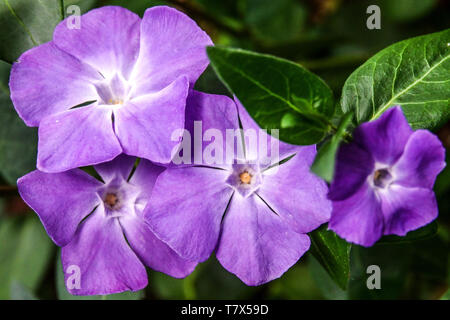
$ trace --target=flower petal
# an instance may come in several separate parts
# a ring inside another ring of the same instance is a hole
[[[130,180],[130,183],[139,187],[141,192],[139,199],[145,200],[145,206],[150,198],[155,183],[158,176],[163,172],[165,168],[161,166],[156,165],[145,159],[141,159],[137,167]]]
[[[99,204],[99,199],[96,193],[97,189],[101,187],[101,183],[83,171],[78,169],[61,173],[51,174],[46,173],[36,170],[20,178],[17,183],[19,192],[22,198],[38,215],[48,234],[58,246],[63,246],[71,241],[80,222],[85,217]]]
[[[200,167],[180,168],[168,169],[159,176],[153,189],[152,196],[145,211],[145,220],[158,237],[184,258],[193,261],[205,261],[210,255],[216,245],[220,230],[221,219],[233,192],[231,188],[224,183],[228,174],[225,170]]]
[[[381,209],[381,205],[374,192],[366,182],[353,196],[341,201],[333,201],[333,210],[329,224],[329,228],[348,241],[367,247],[372,245],[381,237],[383,229],[383,215]]]
[[[367,178],[374,170],[374,161],[370,153],[359,146],[355,143],[348,144],[342,144],[339,148],[336,160],[336,168],[333,180],[330,186],[329,198],[332,200],[343,200],[353,195],[366,182]]]
[[[279,277],[291,267],[309,249],[310,241],[308,236],[294,232],[283,219],[270,210],[262,200],[254,196],[243,198],[236,196],[232,200],[223,222],[222,232],[216,255],[223,267],[237,276],[246,284],[254,286],[263,284]]]
[[[236,153],[237,143],[242,140],[238,139],[231,141],[227,137],[227,130],[234,130],[239,129],[239,125],[237,113],[234,102],[229,97],[222,95],[208,94],[192,90],[188,97],[186,107],[186,130],[189,131],[191,139],[191,156],[190,163],[209,165],[217,167],[228,167],[234,159],[232,156],[227,166],[226,153],[228,149]],[[213,162],[204,157],[206,148],[213,142],[203,141],[203,138],[207,139],[209,134],[214,135],[214,143],[220,133],[222,142],[220,145],[222,156],[220,160],[218,156],[213,160],[219,160]],[[203,142],[201,147],[195,147],[196,140]],[[194,130],[195,126],[199,127],[201,123],[201,130]],[[196,138],[195,133],[202,135]],[[227,147],[228,142],[230,145]]]
[[[376,161],[388,165],[392,165],[400,157],[409,138],[413,131],[409,125],[400,107],[396,106],[391,108],[383,113],[379,119],[369,122],[361,124],[354,132],[354,140],[366,150],[368,150]]]
[[[129,76],[139,53],[140,25],[140,18],[134,13],[128,10],[118,6],[106,6],[100,8],[94,9],[85,14],[80,17],[80,28],[74,28],[70,29],[71,25],[67,20],[71,18],[71,16],[58,24],[55,30],[53,38],[56,45],[60,48],[93,67],[108,79],[114,76],[115,72],[120,72],[126,78]]]
[[[99,98],[92,82],[100,80],[101,76],[89,66],[84,64],[77,59],[56,47],[52,41],[29,50],[22,54],[16,63],[12,67],[10,79],[11,98],[19,115],[28,126],[38,126],[42,119],[55,113],[67,110],[75,106]]]
[[[95,166],[95,169],[97,172],[105,182],[111,182],[114,178],[118,176],[124,180],[127,180],[130,175],[136,161],[136,158],[123,154],[121,154],[115,158],[111,161],[102,163]]]
[[[270,134],[278,134],[277,131],[261,129],[257,123],[252,118],[244,107],[236,97],[233,97],[237,107],[239,116],[245,136],[246,158],[251,161],[257,159],[260,166],[262,168],[268,167],[277,163],[293,155],[299,150],[299,146],[292,145],[279,140],[277,136],[273,136]],[[256,145],[253,145],[249,137],[254,134],[256,138]],[[312,164],[314,158],[310,159]],[[315,149],[315,145],[311,147]],[[247,132],[250,134],[245,134]]]
[[[164,89],[156,93],[143,96],[133,100],[126,104],[122,107],[114,111],[115,123],[115,131],[121,143],[126,154],[144,158],[160,163],[168,163],[172,158],[172,154],[179,143],[179,140],[172,140],[172,135],[175,130],[184,129],[185,115],[185,105],[188,92],[188,83],[186,77],[181,77]]]
[[[386,192],[380,193],[383,213],[385,218],[384,234],[393,234],[403,236],[408,232],[424,226],[434,220],[438,215],[438,209],[436,200],[433,190],[422,188],[408,188],[392,184]]]
[[[298,147],[298,151],[295,156],[286,162],[269,170],[276,170],[276,172],[270,174],[264,173],[262,186],[257,192],[268,205],[284,219],[288,219],[290,224],[294,230],[300,233],[308,233],[329,220],[332,208],[331,201],[327,199],[328,188],[325,182],[312,173],[310,170],[311,161],[316,153],[315,146],[309,146],[307,147]]]
[[[209,62],[206,53],[206,46],[213,45],[208,35],[198,27],[194,21],[184,14],[172,8],[161,6],[146,9],[141,25],[141,37],[139,57],[135,67],[132,79],[135,86],[134,93],[136,96],[160,90],[162,89],[179,77],[184,75],[188,77],[190,84],[193,85],[197,79],[207,66]]]
[[[39,129],[38,158],[37,165],[39,170],[46,172],[59,172],[78,167],[92,165],[111,160],[121,153],[122,149],[113,130],[111,118],[112,111],[108,108],[95,105],[66,111],[46,118],[41,122]]]
[[[445,166],[445,150],[438,137],[426,130],[416,130],[411,136],[407,143],[403,154],[393,168],[393,172],[395,177],[395,183],[407,187],[415,187],[432,188],[434,184],[436,177],[442,170]]]
[[[134,251],[147,266],[154,270],[165,273],[176,278],[183,278],[190,274],[195,268],[197,264],[196,262],[191,262],[183,259],[166,244],[157,238],[140,215],[139,216],[131,217],[127,216],[121,219],[120,221],[127,239]]]
[[[80,288],[67,288],[70,293],[76,295],[103,295],[117,293],[129,290],[136,291],[144,288],[147,284],[147,274],[144,266],[136,255],[127,243],[118,219],[106,217],[103,206],[99,206],[80,226],[73,240],[62,249],[62,260],[65,276],[65,283],[71,283],[72,270],[79,268],[80,274]]]

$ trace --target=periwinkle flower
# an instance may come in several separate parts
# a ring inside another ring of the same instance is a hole
[[[99,181],[81,169],[75,169],[60,173],[46,173],[36,170],[26,175],[18,180],[18,187],[21,197],[38,215],[48,234],[57,245],[62,247],[62,261],[68,292],[77,295],[100,295],[116,293],[128,290],[140,290],[147,285],[147,274],[144,265],[175,277],[184,277],[193,271],[196,264],[182,259],[171,249],[156,237],[143,220],[143,210],[149,200],[155,180],[164,169],[142,158],[134,172],[133,170],[137,158],[121,155],[112,161],[94,166],[103,181]]]
[[[170,163],[171,151],[176,142],[170,140],[170,135],[173,130],[184,127],[185,102],[189,85],[193,84],[208,64],[205,47],[212,44],[210,38],[187,15],[168,7],[155,7],[147,9],[142,20],[135,14],[121,7],[108,6],[92,10],[80,17],[80,29],[73,28],[65,19],[55,29],[52,41],[31,49],[24,53],[13,66],[10,79],[11,97],[17,112],[28,126],[39,126],[39,138],[37,168],[45,172],[59,172],[73,168],[95,164],[111,160],[122,152],[161,163]]]
[[[235,152],[236,157],[229,162],[171,166],[160,175],[154,187],[151,199],[145,211],[145,219],[156,235],[186,259],[200,262],[206,260],[215,249],[216,256],[225,269],[236,275],[247,285],[259,285],[279,277],[293,265],[309,249],[310,241],[307,233],[328,221],[331,210],[331,202],[325,197],[328,189],[325,183],[309,171],[316,152],[316,146],[294,146],[279,142],[279,157],[272,163],[261,160],[258,148],[250,148],[246,143],[244,157],[239,157],[243,153]],[[239,102],[224,96],[206,94],[194,91],[188,98],[186,116],[186,127],[192,129],[194,121],[201,121],[204,135],[213,128],[225,138],[227,129],[239,129],[239,118],[244,132],[252,128],[257,134],[259,129]],[[262,139],[275,140],[264,133]],[[203,152],[209,147],[203,144]],[[288,160],[280,165],[279,161]],[[243,141],[237,136],[236,141]]]
[[[329,228],[348,241],[365,246],[371,246],[383,235],[404,235],[408,232],[426,225],[438,216],[438,207],[432,187],[438,174],[445,166],[445,150],[438,138],[427,130],[412,130],[402,112],[401,107],[397,106],[386,111],[379,119],[361,125],[354,131],[354,142],[342,145],[338,151],[335,176],[330,188],[329,198],[333,201],[333,210],[329,224]]]

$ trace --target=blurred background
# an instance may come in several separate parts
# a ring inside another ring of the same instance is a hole
[[[59,259],[59,250],[48,237],[36,216],[19,198],[15,184],[17,178],[35,169],[37,129],[25,127],[12,107],[7,84],[11,65],[0,60],[0,299],[449,299],[450,187],[450,165],[439,175],[435,188],[441,214],[433,227],[438,229],[435,234],[413,242],[382,242],[370,248],[352,246],[350,276],[348,290],[344,291],[335,285],[320,264],[309,253],[279,279],[259,287],[247,287],[237,278],[223,269],[213,256],[202,264],[187,278],[180,280],[149,270],[149,286],[139,293],[126,293],[104,297],[72,297],[64,288],[62,268]],[[157,5],[168,5],[183,11],[196,21],[211,37],[215,44],[242,48],[283,57],[301,64],[324,79],[331,87],[338,99],[345,80],[356,68],[378,51],[395,42],[415,36],[443,30],[449,28],[450,1],[438,0],[184,0],[161,1],[140,0],[64,0],[66,6],[73,4],[80,6],[82,12],[104,5],[120,5],[142,15],[146,8]],[[196,85],[196,89],[206,92],[229,94],[209,66]],[[374,263],[381,268],[381,290],[368,290],[366,286],[366,267]],[[381,30],[368,30],[366,9],[371,3],[381,7]],[[435,129],[446,148],[450,149],[450,123]],[[5,11],[0,9],[0,32],[9,32],[3,27]],[[447,151],[447,163],[450,164],[449,156]]]

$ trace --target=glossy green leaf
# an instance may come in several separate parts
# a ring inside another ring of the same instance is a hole
[[[10,292],[11,284],[16,281],[33,292],[39,286],[48,267],[54,246],[48,237],[38,218],[34,216],[29,216],[25,218],[3,218],[0,222],[0,299],[6,299],[10,298]]]
[[[207,52],[216,73],[232,93],[236,95],[256,122],[264,129],[279,129],[280,139],[293,144],[307,145],[319,142],[330,129],[329,120],[334,113],[333,94],[330,88],[318,77],[302,67],[292,62],[275,57],[238,49],[214,47],[208,47]]]
[[[349,262],[351,245],[337,235],[332,231],[327,229],[327,225],[325,224],[309,234],[311,241],[310,251],[313,255],[328,273],[333,280],[338,284],[341,289],[346,289],[349,277]]]
[[[227,89],[223,84],[218,78],[211,66],[208,66],[206,69],[196,81],[194,89],[206,93],[215,94],[228,95],[229,93]]]
[[[18,116],[9,97],[9,90],[7,84],[7,80],[9,76],[10,65],[0,61],[0,174],[9,184],[14,185],[19,177],[35,169],[36,165],[37,143],[37,128],[28,128]]]
[[[59,300],[141,300],[144,296],[144,290],[134,292],[128,291],[120,293],[108,295],[79,296],[71,295],[67,290],[65,286],[64,277],[60,255],[58,254],[56,265],[56,276],[55,274],[56,282],[56,286],[57,296]]]
[[[401,105],[406,117],[413,128],[432,128],[442,124],[450,118],[450,80],[448,76],[450,72],[450,28],[444,31],[402,41],[388,47],[378,53],[351,74],[344,85],[341,103],[344,112],[355,111],[357,123],[376,119],[390,107],[396,105]]]
[[[324,143],[322,147],[319,149],[311,168],[313,172],[324,179],[325,181],[330,182],[333,178],[335,166],[335,161],[336,155],[339,145],[343,139],[346,133],[346,129],[349,125],[351,121],[353,114],[350,112],[345,115],[342,119],[340,124],[335,134],[331,138],[331,139]]]
[[[0,47],[0,59],[11,63],[17,59],[23,52],[33,47],[52,40],[53,31],[56,26],[63,18],[62,0],[56,0],[35,1],[23,0],[2,0],[0,3],[0,43],[3,43]]]

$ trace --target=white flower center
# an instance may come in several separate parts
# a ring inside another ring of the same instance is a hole
[[[244,197],[248,197],[259,188],[262,182],[262,177],[258,165],[250,164],[234,164],[231,172],[229,176],[226,180],[227,184],[234,188],[240,194]]]
[[[129,98],[130,87],[127,81],[119,74],[115,74],[111,79],[106,79],[102,81],[95,84],[96,89],[99,97],[99,104],[104,105],[123,105]]]

